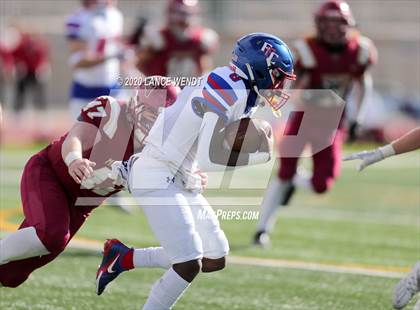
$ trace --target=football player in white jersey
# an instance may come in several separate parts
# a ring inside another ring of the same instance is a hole
[[[357,169],[361,171],[368,166],[383,160],[388,157],[420,149],[420,127],[417,127],[398,139],[389,144],[370,151],[364,151],[352,154],[344,157],[345,161],[358,159],[362,160]],[[420,292],[420,261],[418,261],[407,275],[399,281],[394,290],[393,305],[395,309],[403,309],[417,293]],[[415,305],[413,310],[420,310],[420,298]]]
[[[238,153],[231,157],[231,152],[223,146],[224,136],[223,129],[228,125],[242,118],[251,116],[260,103],[269,104],[276,111],[287,101],[288,96],[284,91],[289,81],[294,80],[292,55],[286,44],[273,35],[262,33],[254,33],[243,37],[236,42],[230,66],[216,68],[204,77],[201,84],[193,87],[185,87],[174,104],[161,113],[147,138],[144,150],[131,158],[128,164],[116,168],[120,175],[127,175],[128,188],[142,207],[150,225],[161,246],[145,255],[144,249],[130,249],[116,239],[110,240],[105,243],[103,260],[97,274],[97,293],[101,294],[107,285],[122,272],[137,267],[161,267],[167,270],[161,278],[154,284],[143,309],[171,309],[176,302],[200,271],[209,272],[221,270],[225,265],[225,258],[229,250],[228,242],[210,205],[201,194],[202,189],[200,180],[195,172],[199,170],[204,171],[224,170],[228,166],[243,166],[267,162],[271,157],[272,142],[268,136],[263,137],[260,149],[255,153]],[[198,217],[198,213],[208,215],[203,219]],[[233,163],[232,157],[236,157]]]
[[[111,89],[117,87],[117,81],[120,71],[120,59],[123,53],[123,47],[121,39],[123,28],[123,17],[119,10],[115,7],[115,0],[82,0],[83,7],[69,17],[66,23],[66,33],[70,54],[69,63],[73,71],[73,79],[70,91],[70,113],[75,120],[79,114],[81,108],[98,96],[109,95]]]

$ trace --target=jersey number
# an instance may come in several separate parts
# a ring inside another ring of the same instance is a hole
[[[87,113],[88,117],[92,119],[95,117],[106,117],[107,115],[105,110],[104,107],[100,106],[99,106],[95,109],[98,111],[92,111]]]
[[[92,108],[96,108],[96,111],[93,111],[87,112],[87,116],[92,119],[95,117],[106,117],[107,115],[105,110],[103,106],[101,105],[103,104],[102,100],[95,100],[91,102],[83,108],[84,111],[88,110]]]

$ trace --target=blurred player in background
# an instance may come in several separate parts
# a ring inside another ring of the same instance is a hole
[[[162,277],[154,283],[143,310],[171,309],[186,290],[200,271],[207,272],[219,271],[225,267],[225,258],[229,250],[228,241],[212,208],[201,193],[203,189],[196,171],[224,171],[228,165],[232,167],[261,164],[271,160],[272,135],[266,132],[262,135],[258,149],[253,153],[243,153],[224,147],[224,133],[222,128],[245,117],[251,117],[261,103],[271,107],[277,111],[286,103],[288,96],[285,91],[290,81],[294,80],[292,55],[286,44],[273,35],[262,33],[254,33],[245,36],[238,40],[234,49],[230,65],[216,68],[202,78],[204,82],[197,85],[185,87],[174,104],[161,113],[146,140],[145,147],[141,153],[134,156],[133,164],[121,167],[122,175],[127,181],[130,191],[144,211],[151,227],[161,246],[154,256],[142,260],[143,252],[130,249],[116,239],[105,243],[103,260],[97,274],[97,293],[101,294],[107,285],[121,273],[136,267],[159,267],[167,269]],[[207,214],[203,219],[199,214]],[[162,142],[162,135],[167,138]]]
[[[79,114],[81,108],[98,96],[109,95],[111,90],[117,87],[117,79],[120,73],[120,59],[123,54],[123,46],[121,40],[123,29],[123,16],[116,7],[116,0],[83,0],[81,8],[67,19],[66,26],[66,33],[70,54],[69,63],[73,71],[73,79],[70,92],[70,113],[75,120]]]
[[[294,88],[302,90],[302,102],[309,105],[316,105],[317,98],[304,97],[312,92],[304,90],[319,89],[332,90],[341,98],[346,98],[353,86],[357,88],[356,104],[359,108],[365,100],[365,96],[372,84],[369,69],[376,61],[376,50],[372,42],[355,31],[350,31],[356,25],[351,11],[346,1],[332,0],[323,3],[315,13],[316,35],[299,40],[294,44],[296,63],[295,68],[298,78]],[[312,156],[313,164],[312,176],[307,176],[297,172],[299,157],[289,158],[281,157],[281,153],[287,146],[280,142],[280,165],[278,175],[269,184],[262,203],[261,212],[254,239],[254,245],[269,245],[269,233],[275,223],[277,208],[288,204],[297,187],[309,189],[319,194],[323,193],[331,188],[340,171],[341,155],[342,144],[345,136],[345,120],[342,119],[332,144],[328,147]],[[301,120],[297,117],[289,120],[287,128],[298,128]],[[316,141],[305,141],[301,146],[301,152],[306,144],[312,144]],[[355,124],[349,126],[354,132]],[[313,140],[323,139],[321,137],[317,137]]]
[[[14,66],[15,74],[15,85],[14,112],[21,112],[27,99],[28,90],[32,91],[33,104],[40,109],[46,108],[46,83],[50,75],[49,48],[48,42],[38,32],[34,31],[32,27],[21,25],[16,29],[19,31],[19,41],[17,45],[11,52],[11,58]]]
[[[352,154],[343,158],[345,161],[358,159],[362,160],[361,164],[358,166],[358,170],[361,171],[368,166],[383,160],[386,158],[396,155],[420,149],[420,127],[417,127],[398,139],[389,144],[370,151],[364,151]],[[420,261],[418,261],[413,268],[396,286],[394,291],[393,304],[394,308],[401,309],[405,307],[420,289]],[[415,305],[414,310],[420,309],[420,298]]]
[[[200,8],[197,0],[167,0],[166,15],[167,21],[165,26],[159,29],[147,26],[140,43],[140,48],[138,54],[138,69],[147,76],[152,75],[158,75],[176,77],[189,77],[193,76],[197,77],[201,75],[212,68],[211,54],[215,51],[218,46],[218,35],[212,30],[198,25],[199,14]]]
[[[6,81],[11,79],[13,72],[13,59],[11,50],[6,41],[7,39],[4,38],[6,30],[5,32],[4,29],[0,35],[0,103],[4,103],[6,99]]]
[[[21,194],[23,211],[25,218],[17,231],[9,234],[0,240],[0,286],[17,287],[25,281],[33,271],[51,262],[62,252],[93,210],[100,205],[106,198],[123,188],[108,178],[112,161],[127,160],[133,153],[141,150],[144,140],[153,124],[161,107],[172,105],[175,100],[179,89],[173,86],[168,86],[162,89],[141,89],[127,102],[118,101],[108,96],[99,97],[83,108],[76,123],[70,131],[33,156],[27,163],[24,169],[21,181]]]

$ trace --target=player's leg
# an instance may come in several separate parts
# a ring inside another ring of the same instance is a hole
[[[16,287],[23,283],[30,275],[33,271],[44,266],[55,259],[62,251],[55,251],[50,254],[13,261],[0,266],[0,285],[2,284],[7,287]],[[89,215],[92,207],[70,207],[70,222],[69,229],[70,237],[67,242],[67,244],[80,228]],[[19,229],[22,229],[30,225],[24,220]]]
[[[407,275],[396,284],[394,291],[393,300],[393,304],[394,308],[399,309],[404,308],[417,293],[420,292],[420,261],[418,261]]]
[[[15,260],[22,259],[34,256],[47,254],[57,250],[63,242],[59,242],[56,234],[60,228],[56,228],[56,221],[64,224],[64,230],[68,230],[68,211],[62,212],[68,208],[66,195],[59,184],[49,163],[42,155],[38,154],[31,158],[25,167],[21,181],[21,196],[25,221],[28,225],[19,230],[8,235],[0,241],[1,248],[0,265]],[[60,245],[56,244],[58,241]]]
[[[202,272],[212,272],[220,270],[224,268],[226,263],[226,257],[229,251],[229,245],[225,234],[222,229],[215,213],[206,199],[200,194],[188,194],[186,197],[193,213],[195,222],[196,229],[199,234],[202,241],[203,247]]]
[[[0,266],[0,286],[15,288],[25,282],[33,271],[47,264],[56,258],[60,253],[56,252],[54,253],[40,256],[36,256],[25,259],[15,260]],[[29,225],[24,221],[19,229],[23,229]]]
[[[260,214],[255,235],[253,241],[255,245],[268,246],[270,242],[268,233],[272,231],[276,221],[278,208],[288,204],[295,190],[293,179],[296,173],[298,161],[298,158],[280,158],[280,165],[278,175],[272,178],[268,186],[262,201]]]
[[[313,155],[313,175],[311,181],[311,187],[313,191],[320,194],[324,193],[332,187],[336,179],[340,175],[342,156],[342,145],[344,136],[342,132],[338,131],[332,145],[321,151]]]
[[[153,232],[161,244],[165,252],[161,252],[161,254],[166,254],[170,261],[172,266],[165,273],[154,285],[143,309],[167,309],[173,306],[199,272],[201,267],[201,260],[203,252],[201,239],[196,231],[193,216],[190,208],[182,190],[173,186],[169,189],[148,192],[133,190],[133,194],[140,204],[145,204],[148,198],[157,198],[165,203],[161,205],[142,205],[143,209]],[[98,294],[102,293],[107,283],[107,278],[103,276],[112,271],[117,261],[114,256],[114,260],[110,260],[102,264],[97,277]]]
[[[69,209],[66,195],[59,183],[48,161],[38,154],[31,158],[26,166],[22,177],[21,186],[21,191],[23,208],[25,219],[19,230],[10,234],[0,241],[1,253],[1,260],[2,264],[6,264],[5,272],[0,272],[0,282],[3,282],[2,278],[11,274],[17,277],[26,279],[30,272],[39,267],[37,260],[31,261],[27,268],[19,267],[29,262],[24,260],[31,257],[55,255],[61,252],[65,247],[70,237],[69,228]],[[19,261],[20,263],[13,264],[14,268],[8,268],[11,266],[6,263],[12,261]]]
[[[164,199],[165,205],[158,206],[154,205],[146,206],[142,206],[153,232],[168,255],[172,263],[172,267],[166,271],[164,275],[153,285],[152,289],[143,309],[170,309],[185,291],[201,269],[201,261],[203,254],[203,248],[201,239],[195,228],[194,219],[191,209],[185,196],[185,192],[175,186],[171,186],[167,190],[153,191],[152,195],[160,199]],[[138,201],[142,202],[141,193],[137,193]]]
[[[23,109],[25,97],[26,90],[28,85],[27,79],[25,76],[17,79],[15,86],[14,103],[14,110],[15,112],[19,112]]]
[[[42,77],[37,77],[35,75],[31,76],[34,95],[34,105],[39,109],[44,110],[46,107],[47,102],[46,97],[46,84],[44,80],[42,80]]]

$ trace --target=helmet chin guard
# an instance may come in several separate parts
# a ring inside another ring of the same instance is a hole
[[[278,68],[274,68],[269,70],[273,83],[271,87],[266,89],[259,89],[258,87],[250,64],[246,62],[247,73],[253,91],[255,91],[260,99],[266,104],[270,106],[272,109],[273,114],[277,117],[281,116],[280,110],[287,102],[290,97],[290,95],[285,91],[290,88],[293,81],[296,80],[296,76],[293,74],[289,74],[284,72]]]

